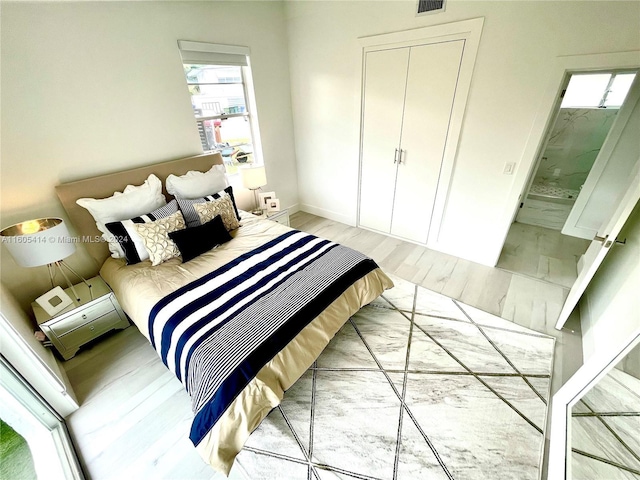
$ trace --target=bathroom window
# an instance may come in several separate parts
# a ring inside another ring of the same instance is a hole
[[[607,93],[606,97],[603,101],[603,105],[606,107],[621,107],[634,80],[636,75],[635,73],[628,73],[615,75],[612,80],[610,89]]]
[[[602,73],[576,74],[572,75],[564,95],[561,108],[619,108],[623,103],[636,76],[636,72],[621,72],[617,73]]]

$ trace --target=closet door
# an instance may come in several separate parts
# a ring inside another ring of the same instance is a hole
[[[406,79],[408,65],[409,47],[396,49],[367,52],[365,58],[361,176],[359,225],[386,233],[390,231],[397,165],[394,156],[399,147]]]
[[[452,41],[411,47],[401,137],[401,162],[398,167],[391,230],[391,234],[417,242],[426,243],[430,226],[440,172],[444,154],[463,50],[464,40]]]

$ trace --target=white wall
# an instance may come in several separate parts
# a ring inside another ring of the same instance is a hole
[[[75,2],[52,3],[3,2],[1,21],[1,85],[2,157],[1,197],[2,227],[31,218],[43,216],[65,216],[53,188],[59,183],[201,153],[201,149],[177,45],[179,39],[248,46],[251,50],[251,60],[264,155],[269,183],[266,188],[277,192],[283,206],[295,206],[298,202],[290,95],[286,29],[282,3],[278,2]],[[1,279],[26,309],[32,300],[50,288],[45,268],[24,269],[17,266],[3,247]],[[96,272],[86,253],[80,251],[68,259],[69,264],[88,276]]]
[[[0,352],[11,364],[45,399],[63,418],[78,408],[77,400],[65,372],[61,367],[50,349],[44,347],[34,336],[34,325],[4,285],[0,283],[0,337]]]
[[[637,345],[614,367],[640,380],[640,345]]]
[[[507,204],[506,199],[523,189],[526,175],[517,175],[519,169],[529,170],[534,158],[521,158],[557,56],[599,53],[640,49],[640,2],[513,2],[449,1],[445,13],[418,17],[414,16],[415,0],[388,2],[341,1],[337,2],[290,2],[286,4],[299,192],[301,208],[351,225],[356,221],[360,114],[360,81],[361,59],[357,38],[478,17],[485,19],[454,171],[439,240],[451,254],[489,265],[497,261],[516,204]],[[509,176],[502,174],[504,162],[517,162],[516,174]]]

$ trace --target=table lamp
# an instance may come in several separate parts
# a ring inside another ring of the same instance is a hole
[[[90,286],[85,279],[62,260],[73,254],[76,248],[62,219],[58,218],[40,218],[19,223],[8,227],[0,231],[0,239],[17,263],[23,267],[35,267],[47,265],[52,286],[55,289],[54,278],[55,274],[54,267],[59,269],[77,300],[81,300],[63,268],[64,267],[81,280],[91,290]]]
[[[253,191],[254,192],[255,208],[251,213],[255,215],[262,215],[262,210],[259,205],[258,198],[258,190],[263,186],[267,184],[266,173],[264,166],[254,166],[252,167],[245,167],[240,169],[242,181],[244,187]]]

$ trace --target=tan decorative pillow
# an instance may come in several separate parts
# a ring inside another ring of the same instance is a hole
[[[134,223],[133,226],[141,238],[148,253],[153,266],[175,257],[180,256],[180,252],[176,244],[169,238],[168,233],[179,230],[185,229],[186,225],[182,213],[178,211],[170,216],[147,223]]]
[[[193,206],[199,217],[202,224],[212,220],[215,216],[220,215],[224,224],[225,228],[229,231],[233,230],[239,227],[240,225],[236,216],[232,200],[228,195],[223,195],[221,198],[207,202],[195,204]]]

